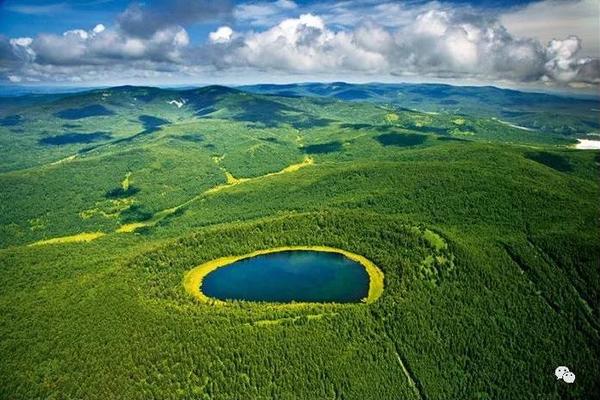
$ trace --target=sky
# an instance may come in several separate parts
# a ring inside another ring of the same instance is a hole
[[[463,84],[485,84],[521,88],[536,87],[596,91],[600,84],[600,0],[428,1],[417,0],[397,1],[349,0],[339,1],[288,0],[262,1],[160,0],[131,1],[125,0],[0,0],[0,83],[91,86],[126,84],[146,84],[157,85],[275,83],[309,81],[390,82],[443,82]]]

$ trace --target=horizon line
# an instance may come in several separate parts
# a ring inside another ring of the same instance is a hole
[[[25,88],[71,89],[71,92],[82,92],[100,89],[109,89],[123,87],[140,87],[160,89],[200,88],[214,86],[219,86],[233,88],[239,88],[264,85],[278,86],[319,84],[324,85],[344,84],[357,86],[380,85],[390,86],[399,85],[427,85],[446,86],[464,88],[488,88],[534,94],[542,94],[573,97],[594,97],[600,99],[600,93],[596,90],[585,90],[560,87],[546,88],[538,87],[524,88],[506,87],[494,85],[489,83],[475,84],[473,83],[463,84],[443,82],[412,82],[408,81],[390,82],[373,81],[365,82],[335,81],[294,81],[296,82],[278,83],[270,82],[235,84],[231,83],[204,83],[158,84],[154,85],[142,84],[114,84],[82,85],[58,83],[54,84],[42,83],[24,83],[10,82],[0,83],[0,87]],[[21,93],[16,95],[45,94],[53,94],[70,93],[57,91],[56,92],[40,93]],[[0,93],[0,97],[11,96],[10,92],[6,94]]]

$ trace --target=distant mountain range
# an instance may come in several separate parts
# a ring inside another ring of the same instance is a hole
[[[45,87],[4,87],[0,90],[6,97],[0,96],[0,112],[3,108],[35,102],[42,103],[76,95],[79,101],[84,97],[113,93],[132,96],[146,102],[156,99],[171,101],[176,98],[187,99],[188,103],[196,108],[199,115],[215,111],[214,102],[229,95],[242,92],[287,98],[314,97],[335,101],[368,102],[398,109],[431,113],[444,113],[482,118],[494,118],[525,128],[567,135],[584,135],[598,132],[600,128],[599,118],[600,98],[590,96],[570,97],[552,94],[524,92],[488,86],[455,86],[440,84],[382,84],[378,83],[360,84],[351,84],[343,82],[328,83],[266,84],[240,86],[235,89],[216,85],[199,88],[179,88],[167,89],[137,86],[124,86],[87,90],[83,88],[60,88],[68,93],[53,93],[57,88]],[[260,98],[260,106],[246,102],[241,106],[253,109],[250,113],[268,113],[270,106],[280,107],[264,98]],[[36,90],[35,94],[26,95],[28,90]],[[177,99],[175,104],[184,105]]]
[[[325,83],[286,84],[280,85],[264,84],[239,87],[244,91],[290,97],[313,96],[330,98],[347,101],[375,102],[425,112],[441,112],[479,117],[494,117],[514,124],[532,129],[549,130],[562,134],[589,133],[599,130],[600,98],[591,96],[570,97],[552,94],[524,92],[488,86],[454,86],[442,84],[350,84],[342,82]]]

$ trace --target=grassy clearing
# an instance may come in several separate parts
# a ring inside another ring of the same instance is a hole
[[[124,192],[128,191],[130,186],[131,181],[130,178],[132,173],[128,171],[125,177],[121,183],[121,186]]]
[[[121,212],[125,210],[134,203],[133,198],[126,198],[122,199],[113,199],[101,201],[96,203],[96,207],[89,209],[84,210],[79,213],[79,216],[83,219],[88,219],[93,217],[97,215],[101,216],[105,218],[118,218]]]
[[[226,173],[225,171],[227,185],[235,185],[246,181],[249,179],[243,178],[235,178],[231,173],[226,171]]]
[[[439,251],[447,248],[447,244],[443,238],[436,233],[426,228],[423,234],[424,237],[432,247]]]
[[[281,174],[293,172],[297,171],[309,165],[313,165],[314,164],[314,160],[313,158],[309,156],[305,156],[302,162],[294,164],[291,165],[281,170],[281,171],[265,175],[265,177],[278,175]]]
[[[66,157],[56,161],[55,161],[49,164],[51,165],[59,165],[73,160],[78,156],[76,155],[72,155],[67,157]]]
[[[152,224],[149,222],[137,222],[133,223],[130,223],[122,225],[118,228],[116,230],[117,233],[131,233],[138,229],[144,227],[149,226]]]
[[[99,238],[106,234],[102,232],[90,232],[88,233],[82,233],[74,235],[60,237],[38,241],[28,245],[31,246],[36,246],[57,244],[72,243],[89,242]]]
[[[241,260],[261,255],[286,251],[300,251],[298,250],[338,253],[362,265],[369,275],[369,288],[368,295],[363,301],[368,304],[375,302],[383,293],[384,283],[384,274],[375,264],[363,256],[344,250],[326,246],[290,246],[263,250],[258,250],[244,255],[223,257],[207,262],[196,267],[186,273],[183,283],[186,291],[200,301],[204,303],[215,305],[226,305],[226,302],[206,296],[201,290],[203,278],[213,271],[217,269]]]
[[[390,123],[396,122],[399,120],[399,116],[395,113],[389,113],[385,115],[385,120]]]

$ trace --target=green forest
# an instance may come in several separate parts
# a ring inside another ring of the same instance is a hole
[[[356,99],[332,90],[318,97],[307,84],[283,89],[258,85],[239,89],[217,86],[181,90],[126,86],[58,95],[28,95],[0,100],[0,399],[357,399],[600,399],[600,151],[576,149],[577,139],[592,137],[599,127],[589,110],[598,102],[480,88],[479,102],[472,101],[474,88],[462,90],[422,85],[407,86],[403,102],[395,101],[382,85],[351,87]],[[183,288],[185,272],[210,260],[284,246],[329,246],[365,256],[384,272],[384,292],[374,303],[324,303],[282,304],[237,300],[224,307],[198,301]],[[578,376],[574,386],[555,380],[554,368],[566,364]],[[184,99],[183,107],[169,102]]]

